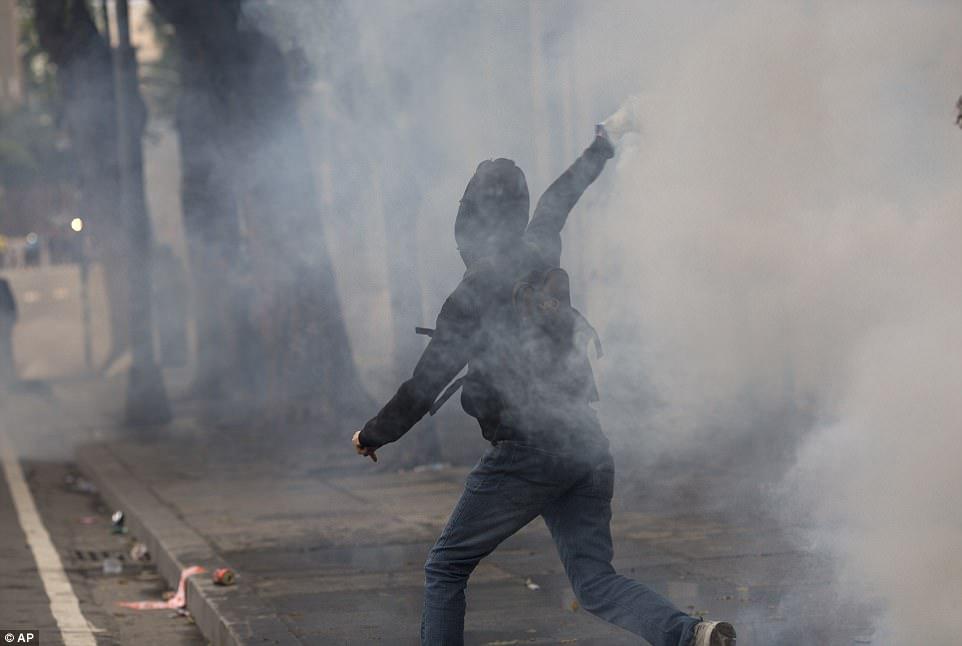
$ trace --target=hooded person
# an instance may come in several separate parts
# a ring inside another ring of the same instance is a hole
[[[377,461],[376,450],[402,436],[434,406],[440,392],[467,365],[461,405],[480,422],[483,435],[492,445],[468,476],[462,496],[425,563],[425,593],[421,629],[421,645],[452,646],[463,644],[466,582],[476,565],[502,542],[540,514],[548,525],[576,595],[585,609],[646,639],[655,646],[709,646],[735,644],[731,625],[703,622],[686,614],[647,587],[613,571],[610,520],[615,466],[592,403],[595,392],[587,360],[571,365],[550,355],[559,344],[539,339],[525,345],[525,331],[549,329],[522,325],[518,293],[543,295],[534,311],[544,320],[573,309],[567,303],[567,278],[560,269],[561,233],[570,211],[615,152],[604,128],[599,126],[593,143],[542,195],[528,223],[529,195],[524,173],[510,159],[483,160],[466,186],[455,222],[455,237],[467,272],[441,308],[435,330],[410,379],[404,382],[389,402],[352,439],[358,453]],[[544,359],[553,369],[534,374],[528,365]]]
[[[524,172],[510,159],[500,158],[481,162],[470,180],[460,201],[455,224],[455,239],[466,268],[482,258],[496,255],[522,236],[527,226],[530,200]]]

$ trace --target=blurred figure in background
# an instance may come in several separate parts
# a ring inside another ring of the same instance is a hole
[[[0,278],[0,386],[8,387],[17,380],[13,353],[12,336],[13,328],[17,319],[17,309],[16,302],[8,281],[4,278]]]

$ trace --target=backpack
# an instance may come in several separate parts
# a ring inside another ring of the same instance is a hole
[[[569,276],[562,268],[554,268],[546,271],[532,271],[514,284],[508,323],[490,353],[484,360],[472,360],[466,375],[453,381],[434,402],[429,412],[433,416],[457,390],[463,387],[461,402],[466,413],[478,419],[486,437],[497,428],[507,397],[514,406],[523,408],[539,392],[561,397],[568,401],[587,403],[598,401],[599,396],[587,352],[588,341],[593,341],[597,358],[604,356],[601,341],[596,331],[579,311],[571,305]],[[426,328],[416,328],[417,333],[431,335],[433,331]]]

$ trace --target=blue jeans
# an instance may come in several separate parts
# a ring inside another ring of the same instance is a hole
[[[641,583],[616,573],[611,564],[613,553],[610,525],[614,474],[613,460],[607,449],[600,449],[594,454],[564,455],[504,440],[488,450],[468,476],[462,496],[425,563],[426,580],[421,629],[421,646],[462,646],[463,640],[466,582],[477,564],[503,541],[541,514],[557,547],[567,575],[582,608],[643,638],[655,646],[685,646],[691,642],[698,619],[683,613],[662,596]]]

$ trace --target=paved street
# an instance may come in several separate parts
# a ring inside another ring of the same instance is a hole
[[[77,474],[71,464],[26,462],[24,468],[32,494],[66,572],[84,617],[90,625],[97,644],[147,644],[189,646],[207,644],[195,626],[185,618],[172,616],[172,611],[136,612],[118,607],[116,602],[145,599],[158,599],[168,587],[152,565],[131,562],[129,551],[132,537],[111,535],[109,510],[101,505],[95,495],[69,490],[65,483],[65,476]],[[38,568],[17,518],[6,482],[0,482],[0,629],[22,628],[39,630],[41,644],[63,644],[64,640],[50,609],[50,603],[42,584]],[[123,573],[105,576],[102,565],[105,558],[115,558],[123,562]]]
[[[32,554],[19,524],[10,491],[5,479],[0,479],[0,571],[3,575],[0,584],[0,629],[37,629],[45,637],[51,637],[50,643],[62,643]]]
[[[49,391],[14,395],[5,401],[4,427],[19,452],[24,478],[98,644],[203,644],[211,638],[199,628],[244,624],[247,637],[232,643],[417,644],[423,559],[460,493],[468,466],[445,466],[400,472],[392,468],[390,446],[377,466],[354,455],[346,441],[337,444],[313,431],[288,428],[276,437],[259,425],[208,426],[195,411],[180,405],[178,419],[169,429],[125,439],[108,408],[93,414],[88,402],[108,396],[116,384],[79,383],[54,384]],[[645,480],[621,463],[613,524],[617,568],[659,589],[688,612],[736,621],[741,645],[850,644],[869,635],[870,602],[855,606],[834,594],[832,563],[803,551],[782,526],[761,515],[732,515],[665,497],[671,489]],[[634,637],[593,618],[577,606],[543,524],[536,520],[480,565],[468,587],[467,644],[638,644]],[[46,643],[61,643],[35,562],[16,517],[5,482],[0,484],[0,627],[39,627]],[[199,610],[197,625],[168,611],[136,611],[118,607],[116,601],[158,599],[175,583],[179,567],[213,560],[237,570],[238,586],[217,589],[198,575],[200,597],[189,587],[188,606]],[[102,559],[127,555],[134,535],[111,535],[109,517],[117,491],[125,497],[129,517],[143,520],[143,538],[166,561],[136,564],[126,557],[122,575],[103,575]],[[80,491],[67,480],[82,474],[107,486],[96,494]],[[692,488],[724,488],[724,481],[690,482]],[[464,454],[482,446],[480,440],[458,447]],[[724,478],[724,473],[701,474],[705,478]]]
[[[105,474],[122,479],[124,491],[142,486],[169,507],[186,527],[200,535],[239,574],[240,584],[226,593],[227,607],[254,599],[279,618],[298,642],[306,644],[417,644],[423,559],[460,492],[467,467],[396,472],[361,461],[342,445],[324,454],[305,437],[303,451],[273,448],[264,433],[238,430],[202,435],[183,425],[162,441],[115,442],[92,450]],[[855,638],[865,639],[870,608],[841,601],[832,593],[832,564],[800,550],[775,523],[762,517],[734,519],[715,512],[674,510],[663,502],[637,496],[617,498],[615,515],[616,567],[656,588],[691,613],[736,621],[741,645],[800,644],[852,644]],[[536,520],[481,564],[469,584],[466,641],[470,644],[638,644],[637,638],[593,618],[577,607],[544,525]],[[184,531],[159,524],[157,532]],[[618,490],[639,490],[622,481]],[[109,464],[123,465],[111,472]]]
[[[134,536],[111,534],[110,510],[81,477],[71,460],[75,445],[110,436],[111,407],[93,408],[91,403],[116,393],[116,383],[69,381],[50,384],[41,382],[0,398],[0,431],[14,455],[29,496],[69,583],[69,590],[57,596],[59,601],[76,599],[81,616],[96,644],[199,645],[208,643],[192,622],[169,611],[136,612],[116,606],[119,601],[161,598],[168,587],[151,562],[134,563],[128,555]],[[7,467],[0,476],[0,629],[22,628],[39,630],[41,644],[65,644],[64,636],[51,610],[51,602],[41,579],[41,572],[56,572],[58,565],[42,554],[40,564],[31,547],[36,548],[37,537],[26,537],[8,481]],[[119,574],[103,574],[103,560],[113,557],[123,564]]]

